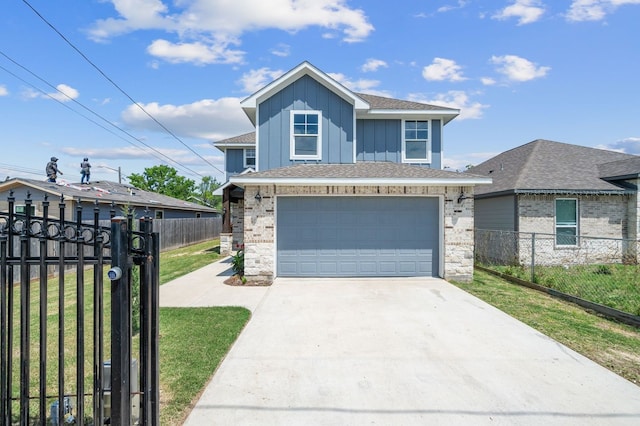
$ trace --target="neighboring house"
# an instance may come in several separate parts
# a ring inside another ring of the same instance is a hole
[[[605,258],[607,250],[620,250],[617,243],[610,244],[603,240],[580,237],[594,237],[636,241],[640,236],[640,203],[638,197],[638,188],[640,184],[640,156],[544,140],[536,140],[529,143],[502,153],[468,170],[470,174],[491,177],[493,184],[479,187],[475,193],[475,225],[477,230],[497,230],[527,233],[554,234],[553,242],[546,253],[547,263],[572,263],[580,249],[590,245],[591,255],[600,251],[601,258]],[[629,244],[630,255],[634,257],[637,244]],[[528,261],[521,252],[519,258],[524,264]]]
[[[32,215],[42,215],[42,204],[46,195],[49,202],[49,214],[54,217],[59,215],[59,207],[61,200],[65,205],[65,220],[76,220],[76,207],[80,204],[83,208],[83,218],[92,220],[94,216],[94,208],[99,207],[99,219],[109,219],[113,208],[117,215],[123,215],[124,210],[133,211],[137,218],[147,214],[156,219],[163,219],[213,217],[219,216],[219,212],[212,208],[167,196],[138,189],[133,186],[106,181],[94,181],[89,185],[82,185],[78,183],[68,183],[60,179],[55,183],[46,181],[20,178],[13,178],[0,183],[0,210],[6,211],[8,207],[7,198],[12,191],[15,199],[14,210],[20,213],[24,213],[26,199],[30,198],[33,202],[32,207]]]
[[[244,247],[245,275],[250,280],[272,279],[277,276],[436,276],[459,280],[470,280],[473,272],[473,193],[475,185],[489,183],[491,179],[441,170],[444,126],[459,114],[459,110],[353,92],[305,61],[241,102],[241,106],[255,127],[255,132],[216,142],[215,146],[224,152],[228,180],[219,190],[223,197],[224,215],[221,251],[228,254],[233,248]]]

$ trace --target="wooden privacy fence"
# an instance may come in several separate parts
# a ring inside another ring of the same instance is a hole
[[[159,234],[160,242],[160,251],[164,251],[214,239],[219,238],[222,227],[222,217],[213,217],[211,218],[190,218],[168,219],[154,219],[154,231]],[[108,226],[110,221],[104,221],[103,226]]]

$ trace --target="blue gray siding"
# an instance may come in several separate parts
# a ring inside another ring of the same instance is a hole
[[[357,136],[356,157],[357,161],[378,161],[401,162],[401,158],[400,154],[401,150],[401,120],[365,120],[359,119],[356,124]]]
[[[510,231],[517,231],[516,223],[516,203],[514,195],[500,197],[479,199],[475,199],[474,216],[475,226],[477,229]]]
[[[258,166],[261,171],[291,165],[297,162],[290,159],[290,110],[317,110],[322,111],[322,156],[321,160],[310,162],[329,163],[353,163],[354,117],[354,110],[352,105],[325,87],[309,76],[304,76],[261,103],[258,108]]]
[[[356,157],[357,161],[377,161],[401,162],[402,136],[402,120],[398,119],[358,119],[356,125]],[[441,169],[442,160],[442,129],[441,120],[432,120],[431,125],[431,143],[432,155],[430,164],[418,164],[424,166]]]
[[[225,152],[225,170],[227,174],[227,179],[231,176],[235,174],[241,173],[244,169],[244,149],[227,149]]]

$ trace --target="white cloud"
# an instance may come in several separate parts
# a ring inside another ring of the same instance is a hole
[[[550,70],[550,67],[538,66],[534,63],[524,58],[519,57],[515,55],[505,55],[503,56],[492,56],[491,61],[494,64],[498,66],[497,71],[506,76],[508,80],[522,82],[532,80],[536,78],[544,77]]]
[[[627,138],[610,143],[596,146],[596,148],[611,150],[624,153],[635,155],[640,155],[640,137],[629,137]]]
[[[390,96],[389,92],[377,89],[380,83],[380,81],[372,79],[364,79],[352,80],[343,74],[339,73],[328,73],[328,75],[346,87],[355,92],[359,92],[373,95],[382,96]]]
[[[421,75],[428,81],[444,81],[444,80],[453,82],[466,80],[462,75],[461,67],[453,60],[442,58],[435,58],[432,64],[424,67]]]
[[[60,102],[68,102],[77,99],[79,96],[79,92],[75,89],[65,84],[60,84],[56,86],[57,91],[45,94],[41,92],[31,89],[24,90],[22,94],[24,98],[31,99],[39,98],[50,99],[54,99]]]
[[[242,86],[243,93],[253,93],[262,88],[275,79],[283,75],[283,70],[274,70],[264,67],[262,68],[244,73],[238,81]]]
[[[238,43],[243,33],[265,29],[277,29],[293,33],[311,27],[320,27],[330,34],[342,33],[342,41],[349,43],[363,41],[374,29],[363,10],[349,7],[346,0],[255,0],[188,0],[174,1],[170,8],[161,0],[108,0],[114,5],[119,17],[97,20],[89,30],[90,37],[97,41],[103,41],[115,36],[140,30],[158,30],[175,34],[176,40],[157,40],[148,48],[149,53],[174,62],[217,63],[237,63],[244,52],[228,48]]]
[[[159,39],[152,42],[147,49],[148,53],[156,57],[161,58],[171,63],[193,63],[197,65],[202,65],[216,63],[238,63],[242,62],[244,52],[237,50],[233,50],[228,48],[230,42],[226,40],[222,41],[214,42],[208,45],[200,42],[188,43],[174,43],[164,40]]]
[[[475,152],[469,153],[448,156],[444,156],[443,161],[443,168],[458,171],[465,171],[469,165],[475,166],[501,153],[499,152]]]
[[[460,110],[460,114],[455,120],[476,119],[482,118],[483,110],[489,107],[489,105],[472,101],[469,96],[465,91],[447,91],[449,92],[439,94],[432,98],[428,98],[420,94],[410,94],[409,99],[413,101],[436,105],[446,107],[455,108]]]
[[[566,15],[566,19],[570,21],[580,22],[581,21],[596,21],[604,19],[606,15],[614,12],[619,6],[628,5],[640,5],[640,0],[573,0],[573,1]]]
[[[271,49],[270,52],[274,55],[280,57],[288,57],[290,54],[290,46],[286,44],[282,43],[279,43],[276,47]]]
[[[181,105],[161,105],[156,102],[141,105],[148,113],[176,134],[182,137],[190,137],[207,139],[215,141],[251,131],[253,127],[240,107],[240,98],[227,97],[216,100],[206,99],[189,104]],[[121,114],[123,122],[133,129],[157,131],[162,131],[157,124],[135,105],[130,105]]]
[[[493,19],[505,20],[511,18],[518,18],[518,25],[522,25],[532,23],[538,21],[545,11],[544,7],[539,0],[515,0],[515,2],[509,6],[506,7],[492,16]]]
[[[379,68],[384,67],[384,68],[388,67],[388,64],[384,61],[383,60],[370,58],[366,62],[361,68],[363,72],[374,72],[378,70]]]
[[[440,13],[448,12],[452,10],[460,9],[465,7],[467,3],[467,1],[463,0],[458,0],[456,5],[448,5],[442,6],[437,9],[437,12]]]
[[[4,85],[0,85],[0,96],[7,96],[9,93],[5,86]]]
[[[488,86],[495,85],[496,83],[495,79],[488,77],[482,77],[480,80],[483,85]]]

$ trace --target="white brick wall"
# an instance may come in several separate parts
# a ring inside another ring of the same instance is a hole
[[[277,195],[406,195],[435,195],[444,197],[444,270],[443,277],[450,280],[471,281],[473,274],[473,187],[450,187],[436,186],[432,187],[418,186],[283,186],[261,185],[245,187],[244,214],[245,275],[248,280],[274,279],[275,271],[275,223],[274,200]],[[469,197],[458,203],[461,190]],[[262,198],[260,202],[254,198],[259,189]],[[237,226],[234,221],[234,241],[236,238]]]
[[[562,265],[580,263],[607,263],[621,261],[628,245],[622,239],[637,239],[638,221],[638,195],[587,195],[573,196],[533,195],[519,195],[518,200],[520,232],[537,234],[535,252],[537,264]],[[597,237],[610,239],[586,238],[580,239],[580,245],[575,247],[556,246],[553,235],[541,235],[555,233],[555,202],[556,198],[578,198],[578,232],[580,237]],[[531,263],[531,235],[522,234],[519,245],[520,263],[525,264]]]

